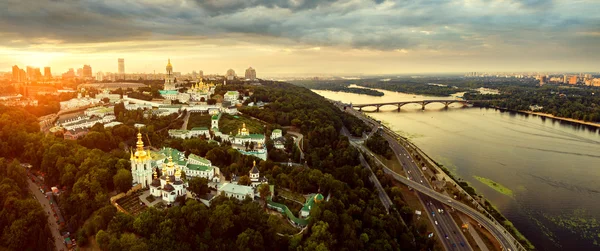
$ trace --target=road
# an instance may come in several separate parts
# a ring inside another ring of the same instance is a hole
[[[397,180],[428,196],[437,202],[427,206],[438,206],[442,203],[452,208],[460,211],[475,220],[489,231],[500,243],[504,250],[524,250],[520,243],[497,222],[487,217],[475,209],[474,209],[469,206],[459,202],[455,202],[452,198],[437,192],[429,187],[424,186],[426,183],[420,184],[420,176],[417,183],[412,175],[410,180],[394,172],[382,163],[378,162],[384,167],[384,171],[389,174]],[[401,161],[412,164],[409,170],[413,170],[416,165],[412,162],[405,162],[413,159],[406,152],[405,148],[399,145],[398,140],[389,135],[394,135],[384,128],[383,132],[390,145],[396,154],[407,154],[404,158],[397,158]],[[365,118],[362,114],[352,109],[349,112],[362,120],[369,125],[378,126],[378,123],[370,119]],[[418,174],[421,170],[417,168]],[[404,149],[404,153],[400,151]]]
[[[292,135],[296,136],[295,143],[299,150],[300,150],[301,156],[300,160],[304,160],[304,154],[302,145],[303,143],[303,134],[291,131],[288,130],[287,133]]]
[[[468,242],[457,224],[449,214],[445,212],[446,210],[442,204],[420,193],[416,194],[426,211],[425,213],[432,223],[436,232],[435,234],[439,237],[446,250],[473,250],[470,246]],[[397,140],[392,140],[390,146],[405,170],[409,178],[431,188],[431,186],[428,181],[422,173],[421,170],[415,163],[403,147],[398,144]],[[371,133],[367,134],[367,138],[371,136],[378,131],[381,131],[383,136],[390,141],[389,136],[379,129],[379,125],[366,120],[356,111],[352,109],[349,111],[372,127]],[[370,152],[367,148],[355,142],[352,144],[366,152]],[[348,131],[343,128],[341,133],[348,134]],[[438,212],[438,209],[443,209],[444,213]]]
[[[438,222],[434,226],[443,243],[447,250],[472,250],[458,225],[449,214],[445,212],[443,213],[438,212],[438,209],[442,209],[445,211],[443,204],[434,200],[423,194],[417,194],[427,212],[428,217],[435,223]],[[384,138],[388,140],[393,151],[405,170],[409,179],[420,183],[426,187],[432,189],[428,179],[423,174],[418,166],[412,158],[409,152],[399,144],[397,140],[390,138],[388,134],[383,133]]]
[[[33,182],[28,178],[28,187],[31,192],[40,203],[47,214],[48,218],[48,225],[51,231],[53,240],[55,245],[55,249],[58,251],[63,250],[67,250],[65,243],[64,245],[64,240],[62,236],[59,231],[59,228],[53,215],[53,211],[51,210],[51,206],[48,199],[44,197],[44,194],[42,194],[39,187]]]
[[[363,166],[363,167],[367,168],[370,172],[369,180],[374,184],[376,189],[377,189],[379,198],[382,203],[386,209],[386,210],[389,214],[389,209],[392,204],[391,200],[381,185],[379,181],[372,171],[371,167],[370,166],[367,162],[361,152],[359,156],[360,161]]]

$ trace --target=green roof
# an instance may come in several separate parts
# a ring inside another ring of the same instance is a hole
[[[282,130],[280,129],[275,129],[271,132],[274,133],[282,133]]]
[[[263,139],[264,137],[264,135],[262,134],[249,134],[249,137],[253,139]]]
[[[212,163],[208,160],[204,158],[194,154],[190,154],[188,157],[188,159],[196,160],[197,161],[201,163],[206,166],[210,166],[211,164]]]
[[[212,166],[208,166],[193,164],[187,164],[187,168],[191,169],[189,170],[203,171],[207,171],[212,170],[213,167]]]
[[[225,94],[228,95],[239,95],[239,92],[237,91],[229,91]]]
[[[274,202],[270,200],[266,202],[268,203],[268,205],[273,207],[280,208],[288,218],[294,222],[299,225],[304,226],[308,225],[308,219],[304,219],[298,218],[295,216],[293,214],[289,209],[288,207],[282,204]]]
[[[195,131],[201,131],[208,130],[208,128],[206,127],[195,127],[190,130]]]
[[[159,92],[161,95],[170,94],[178,94],[178,91],[172,90],[159,90]]]
[[[323,201],[324,197],[320,193],[312,196],[307,200],[302,209],[304,211],[308,211],[309,213],[315,203],[315,201]]]

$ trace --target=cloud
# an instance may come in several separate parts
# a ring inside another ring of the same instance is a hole
[[[128,42],[124,48],[134,50],[147,50],[164,47],[171,41],[183,44],[215,42],[221,45],[249,44],[287,47],[329,47],[391,51],[401,48],[411,52],[424,51],[452,51],[495,50],[499,48],[525,49],[529,46],[548,47],[559,45],[577,44],[584,50],[592,50],[594,41],[600,43],[598,36],[587,35],[585,40],[578,41],[582,36],[569,34],[597,34],[600,23],[600,15],[586,10],[600,9],[600,3],[592,1],[570,2],[566,0],[460,0],[456,1],[436,0],[386,0],[201,0],[104,0],[5,0],[0,2],[0,37],[10,37],[15,42],[3,43],[4,47],[19,48],[35,47],[42,45],[60,45],[82,51],[106,50],[113,46],[123,46],[123,42]],[[106,43],[110,43],[92,48],[81,45]]]

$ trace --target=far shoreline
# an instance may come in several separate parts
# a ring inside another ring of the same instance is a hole
[[[581,120],[555,116],[554,115],[540,112],[527,111],[523,110],[514,110],[500,107],[492,106],[481,106],[483,107],[481,108],[486,107],[497,109],[503,111],[515,112],[518,113],[531,115],[543,117],[553,119],[555,120],[568,122],[587,126],[592,126],[598,128],[600,128],[600,123],[589,122]]]

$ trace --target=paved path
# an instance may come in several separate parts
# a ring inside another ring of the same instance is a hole
[[[45,195],[40,192],[40,188],[33,182],[32,182],[28,176],[28,187],[31,192],[35,197],[35,199],[39,201],[42,207],[47,214],[48,218],[48,225],[51,231],[53,240],[55,244],[55,249],[58,251],[67,249],[62,236],[59,231],[59,228],[53,215],[53,211],[51,210],[51,206],[48,199],[43,196]]]
[[[191,114],[192,113],[188,111],[187,113],[186,111],[186,117],[185,115],[183,126],[182,124],[181,130],[187,130],[188,122]]]
[[[300,150],[301,154],[301,160],[305,159],[304,158],[304,154],[302,144],[303,146],[303,134],[295,132],[289,131],[288,129],[287,133],[292,135],[296,136],[296,138],[295,143],[299,150]]]

